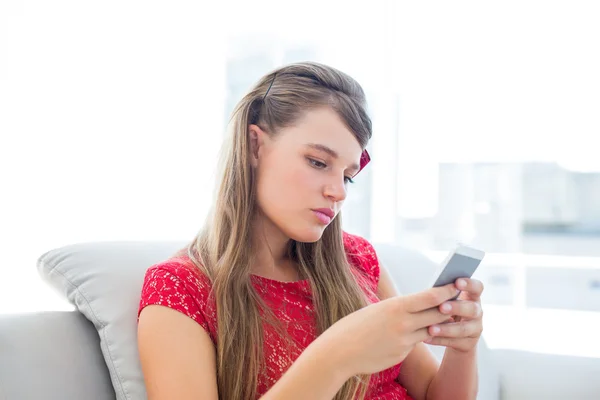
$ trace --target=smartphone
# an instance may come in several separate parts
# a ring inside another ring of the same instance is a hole
[[[443,286],[454,282],[460,278],[471,278],[474,273],[483,259],[486,252],[461,244],[459,244],[456,249],[450,252],[445,261],[441,264],[440,268],[434,277],[432,287]],[[455,297],[450,300],[454,300],[459,296],[460,291]]]

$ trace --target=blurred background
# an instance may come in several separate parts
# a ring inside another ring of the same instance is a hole
[[[459,242],[471,244],[488,252],[477,276],[485,282],[486,338],[492,348],[522,348],[542,352],[600,357],[598,345],[566,338],[600,324],[600,162],[596,142],[600,129],[600,6],[594,1],[413,2],[384,0],[354,2],[306,0],[298,4],[272,1],[174,2],[10,1],[0,1],[0,259],[0,314],[39,310],[54,301],[36,275],[36,258],[48,249],[76,242],[107,240],[188,240],[197,233],[211,202],[215,162],[231,109],[256,80],[270,70],[289,62],[311,60],[330,64],[355,77],[366,91],[375,131],[369,148],[373,161],[352,186],[343,214],[345,229],[379,243],[393,243],[417,249],[438,262]],[[556,320],[569,322],[557,328]]]

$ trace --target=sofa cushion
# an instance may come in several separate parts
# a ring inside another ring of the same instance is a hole
[[[102,242],[71,245],[50,251],[41,256],[38,261],[38,270],[42,278],[69,300],[96,327],[100,340],[100,346],[118,400],[138,400],[147,398],[139,360],[137,345],[137,314],[145,271],[152,265],[168,258],[186,244],[182,242]]]

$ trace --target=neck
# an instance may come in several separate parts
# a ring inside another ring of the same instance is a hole
[[[258,214],[254,219],[252,237],[252,248],[255,249],[254,256],[254,264],[252,268],[252,272],[258,275],[273,279],[282,280],[294,280],[298,279],[297,270],[295,266],[288,257],[287,250],[290,239],[267,218],[263,214]]]

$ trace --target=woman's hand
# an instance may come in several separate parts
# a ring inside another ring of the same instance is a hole
[[[464,278],[460,278],[455,283],[457,288],[463,290],[457,300],[446,302],[439,306],[439,311],[445,315],[454,317],[450,322],[439,324],[435,324],[429,327],[430,338],[424,342],[430,344],[444,346],[463,352],[467,352],[475,348],[481,335],[483,328],[482,319],[483,313],[480,300],[480,297],[483,291],[483,283],[477,280]]]
[[[390,298],[363,308],[341,319],[319,336],[312,347],[317,347],[331,358],[337,359],[336,364],[349,377],[354,375],[375,373],[402,362],[415,346],[429,337],[428,326],[439,324],[448,319],[448,315],[440,312],[439,305],[456,296],[457,290],[454,284],[450,284],[411,295]]]

